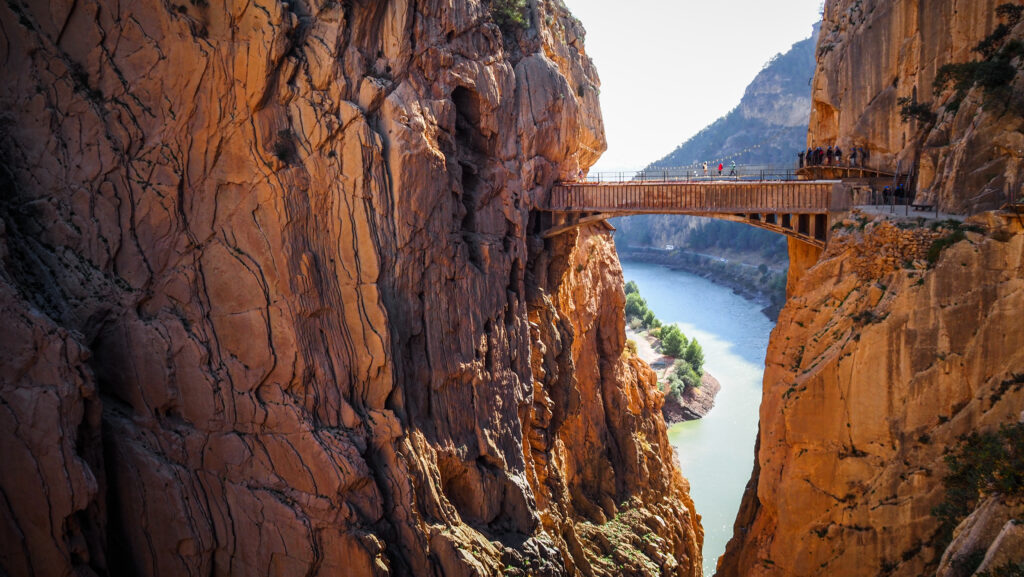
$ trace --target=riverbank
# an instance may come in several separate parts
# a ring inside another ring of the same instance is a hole
[[[630,260],[637,262],[661,265],[673,270],[688,272],[730,289],[736,294],[758,305],[765,316],[773,322],[777,321],[778,315],[785,301],[786,271],[773,270],[737,262],[732,262],[709,255],[686,252],[680,249],[668,250],[622,246],[616,246],[621,261]]]
[[[674,424],[703,418],[714,406],[714,401],[721,388],[719,381],[706,371],[701,378],[701,387],[687,387],[678,402],[672,395],[666,395],[662,411],[667,424]],[[626,326],[626,338],[636,343],[638,356],[654,369],[658,377],[658,384],[666,394],[668,390],[667,379],[673,371],[674,358],[660,354],[654,347],[655,339],[646,331],[636,331]]]

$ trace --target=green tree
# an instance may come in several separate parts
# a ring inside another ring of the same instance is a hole
[[[662,349],[662,353],[669,356],[678,358],[683,356],[687,343],[686,337],[676,325],[668,325],[663,327],[661,333]]]
[[[634,292],[627,295],[625,306],[625,313],[628,318],[638,318],[642,319],[648,310],[646,302],[639,294]]]
[[[649,308],[643,318],[643,322],[646,328],[654,328],[655,323],[658,322],[653,312]]]
[[[688,344],[685,352],[683,356],[687,362],[698,375],[703,375],[704,354],[702,348],[699,344],[696,339],[691,339]]]
[[[634,281],[630,281],[625,284],[625,294],[628,295],[639,292],[638,286]]]
[[[515,27],[522,28],[527,28],[529,24],[528,8],[526,0],[493,0],[491,7],[492,14],[499,27],[506,31]]]

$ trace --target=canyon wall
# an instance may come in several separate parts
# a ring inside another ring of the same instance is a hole
[[[0,471],[0,572],[15,575],[603,575],[632,574],[697,575],[701,532],[682,478],[673,466],[649,368],[623,355],[621,276],[607,234],[595,229],[547,242],[532,235],[530,203],[558,178],[592,164],[604,148],[595,69],[583,52],[583,29],[558,0],[539,0],[520,12],[509,2],[220,1],[44,4],[13,0],[0,7],[0,137],[0,326],[0,447],[9,464]]]
[[[766,361],[757,464],[729,548],[719,567],[718,575],[885,575],[918,576],[934,573],[946,549],[932,511],[946,496],[941,481],[947,470],[942,459],[964,434],[1017,422],[1024,406],[1024,335],[1018,318],[1024,299],[1024,233],[1018,219],[987,214],[975,224],[981,232],[964,232],[964,239],[946,248],[932,267],[926,258],[934,242],[953,233],[903,226],[862,216],[842,222],[818,264],[808,270],[783,310],[771,340]],[[1005,509],[988,522],[1002,527],[1020,507]],[[951,557],[990,548],[993,534]]]
[[[987,58],[973,49],[1008,19],[997,17],[996,8],[1005,0],[831,0],[825,3],[824,20],[819,38],[808,144],[824,146],[837,142],[848,154],[853,146],[868,148],[869,156],[866,165],[888,171],[915,169],[918,202],[938,204],[944,211],[964,213],[997,208],[1010,198],[1019,196],[1024,183],[1024,105],[1024,53],[1010,43],[1024,39],[1024,23],[1017,23],[1002,40],[1003,56]],[[1008,76],[990,89],[969,86],[961,92],[951,84],[935,93],[936,76],[944,64],[1006,59]]]

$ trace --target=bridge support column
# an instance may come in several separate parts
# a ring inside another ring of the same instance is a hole
[[[787,297],[793,296],[796,288],[802,280],[807,270],[813,266],[819,259],[824,249],[822,249],[792,237],[787,237],[788,244],[789,266],[787,280]]]

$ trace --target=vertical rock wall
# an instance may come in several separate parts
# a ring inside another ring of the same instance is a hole
[[[912,166],[917,174],[918,201],[938,204],[944,211],[967,212],[997,208],[1010,197],[1018,196],[1024,184],[1024,76],[1019,72],[1024,62],[1020,54],[1010,62],[1016,74],[1004,89],[990,94],[979,88],[970,89],[960,103],[952,86],[934,95],[935,78],[942,65],[980,60],[983,55],[972,50],[1001,23],[994,10],[1004,0],[831,0],[826,3],[818,49],[808,143],[823,146],[837,142],[848,153],[852,146],[866,147],[870,154],[867,165],[894,172],[898,164],[904,174]],[[918,104],[935,118],[921,116],[901,117],[901,97]],[[1024,24],[1017,24],[1005,41],[1024,39]]]
[[[736,531],[717,573],[724,576],[881,575],[916,576],[934,574],[947,547],[939,537],[939,521],[930,511],[945,498],[941,481],[946,472],[942,458],[963,434],[1018,421],[1024,402],[1020,376],[1024,371],[1024,336],[1017,313],[1024,304],[1024,234],[1017,219],[993,216],[975,223],[985,232],[966,232],[965,239],[945,249],[932,269],[924,258],[941,233],[862,218],[842,223],[819,262],[808,270],[782,312],[768,349],[755,476],[746,494]],[[978,539],[970,549],[987,549],[998,530],[985,541]]]
[[[0,567],[10,574],[253,575],[510,575],[617,574],[626,563],[589,562],[612,549],[596,527],[632,501],[638,522],[648,522],[663,575],[690,575],[699,570],[699,529],[666,449],[647,447],[644,434],[666,446],[655,394],[647,390],[641,365],[621,362],[621,325],[604,319],[600,338],[576,338],[572,306],[531,325],[527,245],[530,202],[561,176],[593,163],[604,147],[594,68],[582,51],[583,28],[557,0],[530,2],[527,28],[501,17],[500,4],[474,1],[110,2],[47,4],[12,0],[0,8],[0,127],[3,327],[0,380],[2,453],[18,465],[0,471],[3,498]],[[578,355],[556,381],[537,383],[534,342],[561,342]],[[572,388],[599,387],[610,402],[607,412],[581,411],[571,395],[555,393],[549,406],[538,402],[538,389]],[[566,415],[556,444],[537,451],[531,439],[549,434],[545,410]],[[617,442],[597,468],[576,461],[592,444]],[[619,291],[608,281],[590,302],[622,306]],[[574,284],[557,279],[549,295]]]
[[[611,232],[602,224],[592,224],[548,240],[546,247],[533,246],[528,282],[532,286],[529,317],[534,331],[533,368],[534,379],[533,414],[528,425],[526,453],[532,468],[531,482],[543,511],[542,520],[548,531],[563,538],[564,556],[572,558],[581,574],[606,573],[610,575],[701,575],[703,533],[689,494],[689,486],[673,463],[675,459],[661,412],[664,399],[653,370],[635,356],[626,354],[623,279]],[[590,520],[585,524],[572,523],[577,517]],[[599,544],[593,553],[587,543]],[[559,327],[555,332],[542,327]]]

